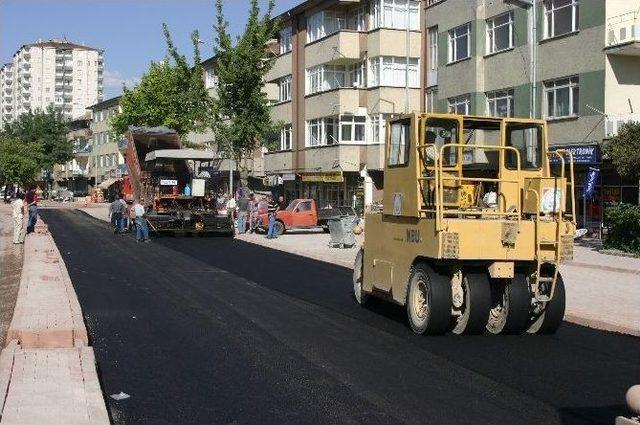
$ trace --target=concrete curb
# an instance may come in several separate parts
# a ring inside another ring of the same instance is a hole
[[[14,313],[7,334],[5,345],[16,339],[22,348],[71,348],[79,345],[88,346],[88,337],[82,316],[81,309],[65,265],[52,237],[43,223],[39,222],[35,233],[26,238],[25,244],[22,275]]]
[[[88,346],[88,337],[79,302],[64,262],[56,245],[45,224],[39,220],[34,234],[28,236],[25,241],[23,267],[14,314],[8,330],[4,349],[0,354],[0,421],[1,425],[46,424],[50,423],[73,424],[106,425],[110,423],[97,373],[93,349]]]
[[[627,326],[609,323],[598,319],[588,318],[579,316],[569,312],[565,314],[564,321],[591,328],[633,336],[640,337],[640,324],[639,328],[635,328]]]

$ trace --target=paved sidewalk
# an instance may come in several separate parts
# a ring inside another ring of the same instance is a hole
[[[563,265],[561,270],[566,287],[567,301],[565,320],[575,323],[594,328],[640,336],[640,259],[603,254],[592,248],[575,245],[574,260]],[[328,244],[331,237],[321,231],[299,231],[286,233],[278,239],[266,240],[262,234],[252,234],[238,235],[237,239],[279,250],[347,267],[352,269],[358,247],[347,249],[330,248]],[[94,217],[107,221],[107,205],[99,207],[78,208]],[[358,235],[357,247],[364,241],[364,235]]]

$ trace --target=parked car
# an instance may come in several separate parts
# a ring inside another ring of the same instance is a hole
[[[355,210],[349,206],[344,206],[318,209],[316,202],[312,199],[294,199],[285,210],[281,210],[277,212],[276,217],[275,230],[277,235],[282,235],[286,230],[301,229],[311,229],[322,228],[328,232],[328,220],[345,216],[356,216]],[[266,230],[268,227],[268,214],[262,211],[260,215],[261,221],[261,227]]]

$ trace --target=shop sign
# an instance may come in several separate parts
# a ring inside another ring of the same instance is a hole
[[[595,143],[590,145],[567,145],[553,146],[549,148],[552,151],[560,149],[568,151],[572,154],[573,158],[574,164],[595,164],[599,163],[599,146]],[[550,159],[551,164],[556,164],[560,162],[560,159],[554,155]]]
[[[284,173],[286,174],[282,174],[282,180],[285,181],[295,181],[296,179],[296,175],[293,173]]]
[[[176,186],[178,185],[178,181],[174,179],[161,179],[160,181],[160,185],[163,186]]]
[[[600,170],[596,168],[591,167],[585,177],[583,193],[583,197],[586,199],[592,198],[595,194],[595,189],[597,182],[599,178]]]
[[[318,182],[335,183],[339,183],[344,182],[344,177],[342,171],[337,172],[323,173],[308,173],[302,174],[301,178],[303,182]]]

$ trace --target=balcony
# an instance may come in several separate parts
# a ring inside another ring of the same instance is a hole
[[[305,96],[305,118],[308,119],[320,118],[329,116],[353,113],[360,105],[360,90],[352,88],[341,88]]]
[[[271,116],[274,121],[282,121],[289,124],[292,120],[292,102],[288,102],[278,103],[271,106]]]
[[[608,54],[617,55],[640,56],[640,19],[639,12],[628,12],[623,14],[611,17],[607,21],[607,39],[605,45],[605,52]]]
[[[264,172],[268,174],[276,173],[293,170],[293,152],[289,151],[277,151],[275,152],[268,152],[264,154]]]
[[[346,31],[342,30],[327,37],[307,45],[305,49],[305,67],[309,68],[316,65],[325,64],[343,65],[357,63],[365,58],[361,55],[360,42],[360,33],[355,31]]]
[[[273,65],[269,71],[265,76],[265,81],[274,81],[285,76],[292,74],[292,54],[290,51],[289,53],[276,57],[274,61]]]
[[[361,145],[346,145],[337,144],[306,148],[304,158],[305,161],[303,169],[318,172],[334,172],[339,171],[352,172],[356,172],[360,171],[361,157],[360,158],[361,149]]]
[[[616,136],[624,124],[631,122],[640,122],[640,114],[621,114],[619,115],[607,115],[606,120],[605,128],[606,138],[611,138]]]

